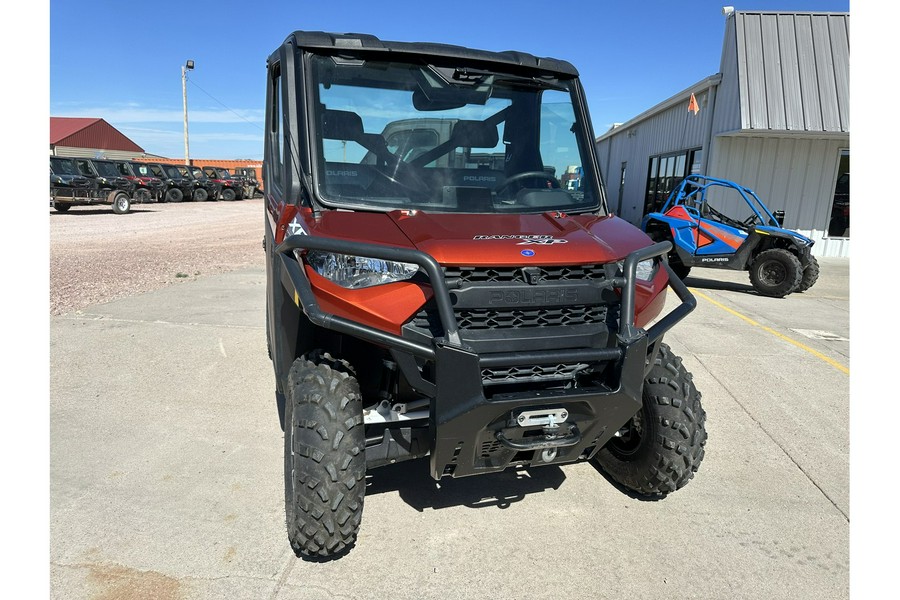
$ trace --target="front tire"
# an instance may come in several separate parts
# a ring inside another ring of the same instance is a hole
[[[348,363],[333,359],[330,355],[317,353],[296,359],[289,373],[285,421],[285,497],[288,538],[297,555],[323,559],[335,558],[347,552],[355,542],[361,521],[365,489],[365,441],[361,397],[358,384]]]
[[[752,285],[760,295],[775,297],[782,297],[792,292],[800,285],[803,274],[803,270],[798,258],[789,251],[781,248],[774,248],[762,252],[755,258],[750,267],[750,280]]]
[[[63,213],[68,211],[71,207],[72,205],[68,204],[54,203],[54,210],[57,212]]]
[[[131,204],[131,200],[127,193],[121,191],[110,193],[112,205],[112,209],[115,214],[126,214],[130,212]]]
[[[183,192],[177,188],[170,188],[165,195],[165,201],[175,203],[181,202],[184,196]]]
[[[220,198],[224,201],[233,201],[237,198],[234,190],[230,188],[223,188],[220,194]]]
[[[206,189],[202,188],[197,188],[193,193],[192,199],[196,202],[201,202],[206,201],[208,197],[208,193]]]
[[[685,369],[680,358],[662,342],[656,358],[644,381],[642,410],[623,428],[621,437],[613,437],[594,457],[595,463],[616,482],[640,495],[652,497],[664,496],[685,486],[693,477],[704,457],[707,434],[705,428],[706,415],[701,405],[701,395],[694,385],[691,374]]]
[[[809,262],[805,268],[799,285],[795,291],[798,292],[804,292],[813,286],[816,282],[819,276],[820,270],[817,260],[814,256],[809,256]]]

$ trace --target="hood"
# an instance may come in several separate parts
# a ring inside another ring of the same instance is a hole
[[[568,216],[554,212],[538,214],[459,214],[394,211],[387,213],[374,213],[326,211],[311,226],[314,235],[394,246],[416,248],[430,255],[443,265],[467,266],[488,265],[499,266],[589,264],[607,263],[623,259],[629,253],[653,243],[646,235],[633,225],[613,216],[598,217],[591,215]]]

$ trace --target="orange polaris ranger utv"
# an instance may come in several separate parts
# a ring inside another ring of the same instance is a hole
[[[355,542],[362,518],[366,469],[427,456],[433,478],[468,476],[516,468],[594,460],[611,478],[639,494],[659,497],[682,487],[693,477],[705,453],[705,414],[690,374],[661,338],[694,308],[695,300],[665,261],[671,243],[653,243],[642,231],[607,212],[587,108],[576,69],[567,62],[516,52],[488,52],[447,45],[382,41],[370,35],[295,32],[269,57],[264,171],[268,346],[274,367],[278,413],[285,433],[284,471],[288,538],[297,555],[325,558],[343,555]],[[682,302],[662,316],[667,286]]]

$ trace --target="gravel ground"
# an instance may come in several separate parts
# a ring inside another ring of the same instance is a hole
[[[57,315],[73,312],[93,304],[105,302],[209,275],[255,265],[264,265],[265,258],[262,248],[264,215],[262,198],[242,201],[135,205],[130,215],[115,215],[109,206],[74,207],[64,214],[50,210],[50,314]]]

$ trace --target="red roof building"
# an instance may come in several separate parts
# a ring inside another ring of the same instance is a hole
[[[107,150],[143,154],[144,150],[139,146],[104,120],[99,118],[55,117],[50,116],[50,146],[52,151],[55,147],[80,148],[95,150]]]

